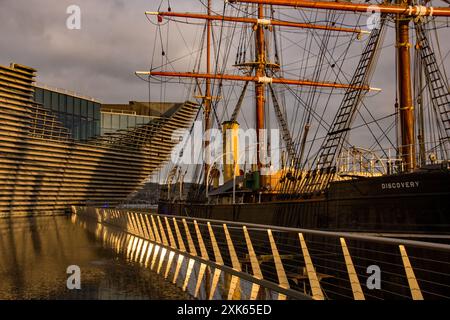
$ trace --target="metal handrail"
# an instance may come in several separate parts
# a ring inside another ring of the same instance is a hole
[[[194,264],[199,263],[200,270],[194,295],[197,298],[201,282],[207,288],[208,284],[202,282],[206,266],[212,267],[231,276],[228,299],[234,295],[238,279],[247,280],[252,286],[251,299],[255,299],[259,291],[256,287],[267,288],[278,294],[280,299],[290,298],[301,299],[308,297],[318,300],[343,297],[356,299],[400,297],[421,300],[435,297],[449,298],[447,291],[450,286],[450,276],[446,273],[450,265],[448,261],[450,245],[418,241],[379,237],[352,233],[315,230],[200,218],[184,216],[158,214],[147,211],[134,211],[115,209],[101,209],[85,207],[74,207],[73,212],[90,220],[98,222],[97,229],[102,225],[113,226],[135,237],[139,237],[165,251],[158,256],[158,251],[152,254],[152,271],[155,264],[155,259],[159,259],[157,272],[160,273],[161,266],[166,263],[166,279],[175,253],[190,260],[183,287],[185,291]],[[372,291],[368,281],[363,291],[360,280],[367,279],[368,267],[383,268],[383,282],[386,287],[379,291]],[[126,246],[141,255],[141,243],[137,247],[136,238],[132,245],[127,239]],[[212,293],[217,287],[217,277],[211,286]],[[97,235],[108,243],[105,232]],[[177,229],[180,222],[184,230],[184,234]],[[173,238],[171,229],[176,231],[177,241]],[[164,260],[166,252],[170,253],[172,258]],[[286,291],[280,291],[279,288],[292,290],[298,294]],[[215,261],[209,257],[213,252]],[[179,274],[175,270],[174,279]],[[243,295],[246,289],[238,293]],[[180,262],[176,264],[179,271]],[[269,283],[258,281],[263,279]]]
[[[246,226],[250,231],[250,228],[255,229],[278,231],[282,232],[297,233],[325,236],[355,240],[360,240],[373,242],[382,244],[397,245],[405,245],[425,249],[439,250],[447,252],[450,252],[450,245],[438,243],[431,243],[422,241],[382,237],[363,235],[347,232],[337,232],[316,230],[278,226],[274,225],[264,225],[260,224],[239,222],[223,220],[215,220],[185,216],[169,215],[141,212],[147,214],[151,214],[157,216],[184,219],[194,221],[209,222],[213,222],[217,224],[224,224],[241,227]]]
[[[210,260],[206,260],[199,256],[195,256],[186,251],[181,251],[172,247],[146,239],[140,236],[127,231],[122,230],[118,227],[113,224],[106,222],[102,222],[106,225],[122,232],[144,240],[152,242],[157,245],[166,249],[172,251],[177,254],[185,256],[196,261],[214,268],[220,269],[226,273],[236,276],[242,279],[259,285],[266,288],[274,291],[278,293],[284,294],[291,298],[294,298],[300,300],[313,300],[310,296],[304,294],[298,291],[281,287],[273,282],[263,279],[259,279],[249,274],[244,272],[240,272],[232,268],[225,265],[221,265],[214,262]]]

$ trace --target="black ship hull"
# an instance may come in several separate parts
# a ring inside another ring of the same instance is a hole
[[[275,201],[258,203],[232,204],[205,204],[189,202],[170,202],[162,199],[159,204],[159,213],[222,220],[227,220],[252,223],[334,231],[374,233],[434,235],[450,235],[450,171],[443,169],[371,178],[334,182],[323,196],[317,198],[292,201]]]

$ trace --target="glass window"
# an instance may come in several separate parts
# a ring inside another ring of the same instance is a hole
[[[62,113],[59,114],[59,119],[63,126],[67,128],[67,121],[66,114]]]
[[[76,117],[74,122],[74,138],[78,140],[80,139],[80,129],[81,131],[80,122],[80,118],[78,117]]]
[[[73,119],[74,120],[72,115],[68,115],[67,118],[66,126],[69,130],[69,131],[73,133],[73,136],[76,132],[76,128],[77,129],[75,125],[74,127],[74,123]]]
[[[45,90],[44,93],[44,107],[48,108],[49,110],[51,107],[51,92],[47,90]]]
[[[136,116],[129,116],[128,121],[128,127],[130,128],[134,128],[136,125]]]
[[[66,95],[64,95],[60,94],[59,97],[59,112],[61,113],[66,112]]]
[[[35,95],[34,93],[35,98],[35,102],[39,103],[43,103],[44,101],[44,93],[42,89],[40,88],[35,88]]]
[[[55,92],[52,92],[51,95],[51,109],[55,111],[59,111],[59,94]]]
[[[81,121],[80,126],[80,134],[79,139],[81,140],[85,140],[87,139],[86,130],[86,121]]]
[[[112,119],[111,114],[105,113],[103,113],[102,116],[102,123],[103,121],[102,127],[106,129],[111,129],[112,127]]]
[[[76,98],[74,98],[74,114],[79,116],[80,114],[81,116],[80,110],[81,106],[81,102],[80,99]]]
[[[120,129],[120,120],[119,115],[114,115],[113,113],[112,118],[111,130],[112,129],[116,130]]]
[[[93,119],[91,122],[91,137],[95,137],[96,135],[96,123]]]
[[[120,128],[123,129],[127,129],[128,127],[128,116],[126,115],[120,115]]]
[[[90,138],[94,138],[96,135],[96,123],[93,119],[91,122],[90,120]]]
[[[88,101],[88,115],[89,119],[94,119],[94,103],[90,101]]]
[[[81,100],[81,115],[85,117],[89,116],[88,115],[87,105],[87,101],[85,100]]]
[[[70,96],[67,96],[67,113],[72,114],[73,114],[74,110],[74,98]]]
[[[95,105],[94,118],[96,120],[100,120],[101,118],[101,114],[100,107],[99,105]]]
[[[89,139],[92,135],[92,121],[87,121],[86,124],[86,138]]]
[[[99,136],[101,132],[100,124],[100,120],[94,120],[94,132],[96,136]]]

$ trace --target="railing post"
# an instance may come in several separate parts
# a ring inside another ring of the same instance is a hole
[[[186,219],[182,219],[185,230],[186,236],[187,237],[190,254],[194,256],[197,256],[197,252],[190,233],[189,228],[187,224]],[[185,291],[186,291],[193,268],[195,261],[196,260],[190,259],[189,258],[188,267],[184,283],[182,288],[184,292]]]
[[[147,251],[147,253],[144,264],[146,268],[147,267],[148,267],[151,256],[152,256],[153,250],[155,248],[155,244],[154,243],[156,240],[152,228],[152,226],[148,217],[148,215],[145,215],[144,217],[147,227],[148,233],[149,231],[150,242]]]
[[[150,217],[152,224],[155,237],[157,244],[159,244],[160,245],[155,245],[155,249],[153,255],[152,261],[150,267],[150,268],[152,271],[154,267],[156,262],[157,257],[161,247],[160,246],[162,242],[159,234],[158,229],[155,222],[153,215],[150,216]]]
[[[125,217],[127,225],[126,226],[126,230],[129,231],[133,232],[134,233],[135,231],[133,223],[131,218],[128,212],[124,212]]]
[[[324,300],[324,296],[316,272],[305,241],[302,233],[299,233],[299,237],[302,251],[304,258],[306,270],[310,285],[313,296],[313,299],[318,300]]]
[[[424,299],[416,278],[412,267],[410,262],[405,248],[403,245],[399,245],[399,247],[404,267],[408,282],[413,300],[422,300]]]
[[[185,247],[183,239],[180,232],[176,218],[173,218],[174,225],[177,236],[179,248],[181,252],[186,252],[186,247]],[[179,254],[177,264],[174,275],[173,279],[173,283],[175,284],[177,280],[182,264],[184,260],[184,256]]]
[[[252,243],[246,226],[244,226],[243,229],[246,242],[249,254],[249,256],[252,268],[253,275],[258,279],[263,279],[263,276],[261,271],[259,262],[258,260]],[[257,300],[260,289],[260,286],[257,284],[252,284],[251,294],[250,299],[253,300]]]
[[[162,244],[166,247],[168,246],[168,243],[167,238],[165,234],[164,228],[161,221],[160,216],[157,216],[157,219],[160,232],[162,240]],[[157,274],[159,274],[161,270],[167,251],[167,249],[163,247],[161,251],[160,259],[157,270]]]
[[[280,286],[281,287],[287,289],[291,288],[290,287],[288,281],[281,258],[278,251],[275,241],[272,234],[272,229],[267,230],[272,252],[275,266]],[[283,294],[279,294],[279,300],[285,300],[287,296]]]
[[[224,262],[219,248],[212,228],[210,222],[207,223],[210,236],[214,254],[216,263],[219,265],[224,265]],[[216,268],[214,271],[211,287],[209,295],[209,300],[212,300],[218,284],[221,274],[222,271],[220,269]]]
[[[229,251],[230,256],[232,263],[233,269],[240,272],[242,271],[240,262],[239,262],[233,243],[226,224],[223,224],[223,226]],[[240,287],[240,279],[236,276],[232,275],[231,278],[228,295],[227,300],[232,300],[235,296],[235,292],[238,286]],[[240,299],[240,295],[239,293],[239,297]]]
[[[194,220],[195,231],[196,231],[198,242],[200,249],[201,253],[201,257],[206,260],[209,260],[209,256],[206,249],[200,230],[198,224],[196,220]],[[197,298],[200,290],[201,283],[205,274],[206,269],[207,265],[202,263],[201,262],[199,271],[196,285],[194,293],[194,297]],[[209,286],[205,285],[205,289]]]
[[[142,227],[144,237],[149,238],[149,235],[147,227],[142,213],[139,213],[138,215],[140,223]]]
[[[169,221],[167,217],[164,217],[165,221],[169,239],[170,243],[170,246],[175,249],[177,249],[176,243],[174,238],[173,233],[171,229]],[[167,279],[170,271],[175,253],[174,251],[170,251],[169,256],[168,262],[166,267],[166,271],[164,275],[165,279]]]
[[[361,286],[355,269],[348,249],[344,238],[340,238],[340,240],[346,265],[349,278],[353,294],[355,300],[365,300],[364,294]]]

